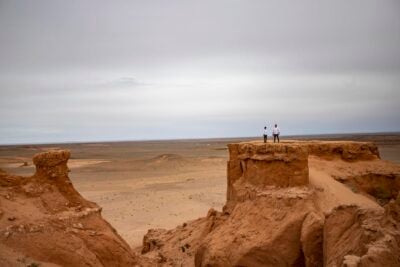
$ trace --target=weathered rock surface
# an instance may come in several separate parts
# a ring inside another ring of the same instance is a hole
[[[400,266],[399,237],[399,228],[400,208],[393,199],[384,210],[375,204],[368,209],[355,206],[339,206],[332,211],[323,210],[319,202],[330,197],[331,191],[323,198],[324,190],[309,184],[309,158],[313,157],[313,168],[321,164],[320,170],[329,171],[327,176],[335,183],[329,166],[335,166],[336,162],[350,166],[359,166],[372,164],[379,169],[388,171],[386,163],[379,160],[379,153],[376,146],[371,143],[343,142],[286,142],[278,144],[265,144],[258,142],[242,143],[229,145],[229,160],[227,164],[227,202],[222,212],[211,210],[207,217],[188,222],[171,230],[158,229],[149,231],[145,237],[141,257],[147,260],[146,265],[200,266]],[[395,167],[391,172],[398,176],[399,172]]]
[[[336,180],[346,185],[354,191],[374,198],[381,205],[387,204],[390,200],[396,198],[400,191],[400,165],[391,162],[379,160],[360,161],[354,162],[336,161],[334,167],[330,166],[330,162],[312,156],[312,160],[309,161],[310,167],[318,170],[322,170],[331,176]]]
[[[308,155],[306,147],[299,145],[288,145],[284,144],[274,145],[269,145],[253,143],[246,143],[242,144],[228,144],[230,156],[228,163],[228,172],[227,176],[228,180],[227,198],[228,202],[240,200],[244,200],[252,189],[260,191],[269,186],[284,187],[308,185]]]
[[[316,266],[322,266],[322,233],[323,219],[313,202],[315,191],[308,186],[308,156],[307,147],[301,145],[283,144],[268,145],[256,143],[229,144],[230,158],[228,165],[228,192],[225,213],[229,214],[222,224],[209,233],[197,250],[195,257],[196,266],[295,266],[299,265]]]
[[[384,266],[391,267],[400,266],[400,234],[399,230],[400,222],[398,219],[399,206],[394,200],[384,211],[370,210],[362,209],[356,206],[339,206],[326,217],[324,228],[324,244],[325,266]]]
[[[288,141],[277,144],[265,144],[258,142],[241,143],[228,145],[230,157],[227,166],[227,202],[221,212],[211,209],[206,217],[184,223],[173,230],[150,229],[143,240],[143,245],[138,252],[142,255],[136,255],[109,224],[101,216],[101,208],[94,203],[86,200],[75,190],[68,176],[67,162],[70,156],[69,151],[55,151],[38,154],[33,159],[37,172],[31,177],[12,176],[0,170],[0,266],[24,266],[35,263],[47,266],[274,266],[400,266],[400,227],[399,166],[380,160],[377,148],[373,143],[344,142]],[[355,195],[359,204],[366,199],[373,205],[345,205],[346,199],[353,200]],[[341,192],[336,188],[346,189],[351,196],[335,202]],[[158,162],[173,159],[171,154],[154,159]],[[320,205],[324,200],[329,200],[329,205]],[[383,195],[386,200],[377,205]],[[319,174],[322,178],[316,182]]]
[[[339,141],[323,141],[325,142],[317,141],[305,141],[301,142],[297,141],[295,142],[300,143],[307,147],[309,155],[313,155],[328,160],[338,158],[345,161],[353,162],[363,160],[371,160],[380,159],[379,151],[377,145],[373,143],[369,142]]]
[[[195,260],[197,266],[297,266],[304,265],[307,259],[308,266],[321,266],[322,260],[322,226],[323,218],[319,215],[312,202],[313,196],[312,190],[296,188],[275,190],[258,196],[251,200],[237,203],[223,224],[211,231],[203,241],[196,253]]]
[[[0,224],[0,266],[24,266],[34,263],[51,266],[133,266],[136,262],[134,254],[126,243],[108,223],[101,217],[101,208],[95,204],[84,199],[74,188],[68,176],[67,162],[70,156],[69,151],[52,151],[35,155],[33,161],[36,166],[36,173],[31,177],[19,177],[0,172],[0,207],[1,211]]]

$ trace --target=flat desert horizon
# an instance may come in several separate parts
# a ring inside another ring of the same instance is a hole
[[[245,137],[241,138],[221,138],[147,141],[100,142],[84,143],[5,145],[0,145],[0,168],[12,174],[31,176],[35,170],[32,161],[33,155],[40,152],[57,149],[67,149],[71,151],[71,159],[67,162],[71,171],[69,175],[75,187],[83,197],[98,204],[102,209],[103,216],[134,249],[142,245],[143,236],[147,233],[148,229],[159,228],[171,229],[184,222],[205,216],[210,208],[221,210],[226,200],[227,180],[226,176],[228,155],[227,144],[235,142],[261,140],[261,137]],[[400,133],[385,133],[363,134],[352,134],[312,135],[282,137],[280,141],[295,140],[330,140],[371,141],[377,144],[382,159],[400,164]]]

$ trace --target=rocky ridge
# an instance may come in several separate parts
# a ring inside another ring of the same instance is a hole
[[[318,203],[325,200],[319,197],[325,191],[309,182],[309,158],[315,159],[330,164],[341,162],[355,166],[372,162],[382,169],[392,168],[395,173],[400,171],[388,163],[380,160],[377,147],[371,143],[347,142],[312,142],[288,142],[277,144],[265,144],[258,142],[242,143],[229,145],[229,160],[227,164],[227,201],[222,212],[210,210],[207,216],[184,224],[172,230],[154,229],[149,231],[143,241],[142,256],[152,264],[171,266],[351,266],[400,266],[399,233],[399,201],[391,200],[384,208],[376,207],[368,208],[351,205],[339,205],[331,210],[326,210]],[[312,161],[312,168],[317,163]]]

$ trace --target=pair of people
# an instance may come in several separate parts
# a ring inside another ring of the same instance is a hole
[[[275,126],[272,131],[272,132],[274,139],[274,144],[277,139],[278,143],[281,141],[279,139],[280,131],[276,123]],[[268,137],[267,128],[265,125],[264,130],[264,143],[268,142],[267,141],[267,135]]]

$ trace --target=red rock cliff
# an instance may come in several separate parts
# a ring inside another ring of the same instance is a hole
[[[366,165],[372,168],[369,173],[379,172],[379,178],[386,170],[390,170],[390,177],[397,177],[399,169],[379,160],[379,153],[376,145],[370,143],[348,142],[291,141],[278,144],[255,142],[229,144],[229,160],[227,164],[227,202],[222,212],[211,210],[206,217],[190,222],[171,230],[150,230],[144,239],[142,254],[150,263],[148,264],[195,266],[400,266],[399,250],[400,246],[398,204],[392,199],[385,210],[360,192],[344,198],[349,200],[362,198],[373,203],[367,207],[349,206],[341,206],[340,191],[327,191],[310,181],[310,158],[314,169],[322,164],[328,168],[316,168],[322,176],[315,178],[328,189],[332,186],[336,189],[346,187],[330,176],[330,171],[341,178],[343,174],[362,172]],[[324,209],[326,200],[334,209],[329,211]],[[341,166],[337,171],[334,166]]]
[[[33,264],[54,264],[62,266],[133,266],[136,261],[134,255],[128,245],[106,221],[101,217],[101,208],[95,204],[84,199],[74,188],[68,176],[67,162],[70,156],[70,151],[54,151],[37,154],[33,160],[36,166],[36,173],[31,177],[19,177],[0,172],[0,266],[17,266]]]

